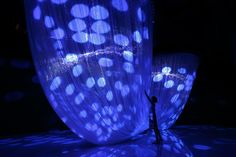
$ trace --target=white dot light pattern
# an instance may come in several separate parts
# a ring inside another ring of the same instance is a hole
[[[111,144],[124,141],[148,128],[148,108],[142,97],[144,88],[147,90],[149,81],[148,75],[151,71],[151,67],[152,41],[149,37],[152,32],[150,25],[151,23],[149,0],[141,1],[116,0],[100,1],[53,0],[26,1],[26,11],[27,21],[29,25],[29,34],[32,41],[32,53],[36,67],[37,67],[42,86],[53,108],[63,121],[74,133],[90,142],[97,144]]]
[[[189,54],[171,54],[173,55],[159,56],[154,62],[152,76],[151,95],[155,95],[157,97],[159,104],[158,103],[159,109],[155,111],[157,112],[158,123],[159,129],[167,129],[173,125],[178,118],[182,111],[188,99],[196,74],[197,65],[198,65],[197,57]]]

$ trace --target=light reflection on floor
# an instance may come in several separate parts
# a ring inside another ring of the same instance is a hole
[[[51,132],[28,136],[14,138],[0,139],[0,156],[3,157],[44,157],[124,157],[189,157],[201,157],[210,156],[214,157],[229,156],[236,156],[236,129],[226,129],[207,126],[179,126],[169,131],[162,132],[164,142],[159,145],[153,144],[155,139],[153,133],[149,132],[135,137],[131,140],[116,145],[104,146],[95,146],[90,144],[83,140],[79,139],[69,131],[53,131]]]

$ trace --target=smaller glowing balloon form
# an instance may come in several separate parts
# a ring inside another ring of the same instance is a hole
[[[156,105],[156,109],[158,124],[159,129],[167,129],[172,126],[179,116],[184,108],[187,101],[192,88],[193,83],[196,76],[196,71],[198,64],[198,58],[195,56],[190,54],[186,54],[178,54],[166,55],[158,56],[153,62],[152,76],[151,95],[156,96],[158,100],[158,104]]]
[[[134,1],[130,0],[25,0],[26,13],[28,26],[29,37],[31,44],[32,54],[38,75],[42,86],[51,104],[56,112],[65,124],[77,135],[95,144],[106,144],[119,142],[127,139],[145,130],[148,126],[148,112],[147,101],[143,95],[144,89],[150,88],[150,81],[152,54],[152,37],[151,16],[148,14],[149,10],[149,0],[138,0]]]

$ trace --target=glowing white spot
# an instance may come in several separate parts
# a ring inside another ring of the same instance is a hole
[[[104,36],[100,34],[92,33],[89,35],[89,40],[92,44],[96,45],[100,45],[104,43],[105,43],[106,40]]]
[[[84,43],[88,42],[88,34],[83,32],[79,32],[75,33],[72,37],[72,39],[76,42],[80,43]]]
[[[97,20],[106,19],[109,15],[109,13],[107,9],[102,6],[98,5],[95,6],[90,9],[90,15],[93,19]]]
[[[102,129],[100,128],[98,128],[96,132],[96,135],[99,136],[102,134]]]
[[[121,90],[121,95],[124,97],[128,95],[130,91],[130,89],[128,85],[124,85]]]
[[[67,85],[67,87],[65,89],[66,94],[68,95],[72,95],[74,92],[75,88],[73,84],[71,84]]]
[[[100,58],[98,62],[101,67],[109,67],[113,66],[113,61],[111,59],[107,58]]]
[[[187,70],[184,68],[179,68],[178,71],[180,74],[185,74]]]
[[[115,88],[119,90],[123,89],[122,88],[122,82],[120,81],[116,81],[115,84]]]
[[[56,39],[63,39],[65,34],[63,29],[59,28],[55,29],[51,32],[51,38]]]
[[[124,46],[128,46],[129,44],[129,39],[125,36],[121,34],[118,34],[114,35],[113,39],[114,37],[114,41],[117,45]]]
[[[127,0],[112,0],[112,6],[116,9],[120,11],[124,12],[128,10],[128,5],[126,1]]]
[[[95,85],[95,81],[93,77],[89,77],[91,78],[88,78],[86,82],[86,86],[89,88],[91,88]]]
[[[82,110],[79,114],[80,117],[85,118],[87,117],[87,112],[84,110]]]
[[[77,105],[81,104],[84,99],[84,94],[83,93],[79,93],[75,98],[75,102]]]
[[[113,97],[113,95],[112,91],[108,91],[106,95],[106,99],[109,101],[112,101]]]
[[[162,69],[162,73],[166,74],[170,73],[172,69],[170,68],[172,67],[163,67]]]
[[[107,33],[109,32],[111,28],[109,24],[107,22],[100,20],[95,22],[94,22],[91,27],[91,29],[97,33],[102,33],[100,34]]]
[[[78,56],[75,54],[67,54],[65,60],[66,58],[66,62],[78,62]]]
[[[71,21],[70,21],[68,25],[68,28],[69,26],[70,30],[75,31],[80,31],[85,30],[87,26],[86,25],[86,24],[83,20],[79,19],[75,19]]]
[[[89,7],[87,5],[83,4],[76,4],[71,8],[71,12],[72,16],[80,18],[84,18],[88,16],[89,14]]]
[[[62,81],[60,77],[58,76],[54,78],[50,86],[50,90],[53,91],[55,90],[61,85]]]
[[[142,42],[142,38],[140,32],[139,31],[135,31],[133,34],[133,37],[134,41],[138,42],[136,43],[141,43]]]
[[[97,81],[98,86],[100,87],[104,87],[106,85],[106,81],[104,77],[100,77]]]
[[[174,86],[174,81],[173,80],[169,80],[165,82],[164,85],[165,88],[170,88]]]
[[[45,16],[44,21],[45,25],[47,28],[51,28],[55,26],[55,24],[53,18],[49,16]]]
[[[33,16],[35,20],[40,20],[41,16],[41,10],[39,6],[37,6],[33,11]]]
[[[133,62],[133,53],[130,51],[123,51],[123,55],[124,59],[125,59],[130,62]]]
[[[86,123],[85,126],[85,127],[88,131],[92,130],[92,125],[90,123]]]
[[[177,91],[182,91],[184,88],[185,87],[184,84],[179,84],[177,88]]]
[[[159,82],[163,79],[163,75],[162,74],[158,74],[153,77],[153,82]]]
[[[74,66],[72,71],[74,76],[77,77],[83,72],[82,66],[81,65],[78,65]]]
[[[62,49],[63,47],[63,46],[60,40],[57,40],[54,44],[54,48],[57,49]]]
[[[128,73],[134,73],[134,69],[133,64],[129,63],[130,62],[125,62],[123,65],[123,69]]]

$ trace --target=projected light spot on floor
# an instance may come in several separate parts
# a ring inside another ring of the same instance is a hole
[[[128,5],[126,1],[127,0],[112,0],[112,6],[119,11],[126,12],[124,11],[128,11]]]
[[[87,5],[83,4],[75,4],[71,9],[71,15],[78,18],[84,18],[88,16],[89,14],[89,7]]]
[[[162,73],[166,74],[170,73],[172,69],[170,68],[172,67],[163,67],[162,69]]]
[[[33,11],[33,16],[35,20],[40,20],[41,16],[41,10],[39,6],[37,6]]]
[[[52,3],[57,4],[63,4],[67,2],[67,0],[51,0]]]
[[[98,5],[95,6],[90,9],[90,15],[93,19],[98,20],[100,20],[105,19],[109,17],[109,13],[107,9],[105,7]]]
[[[76,33],[72,36],[72,38],[73,40],[78,43],[84,43],[88,42],[88,34],[83,32],[78,32]]]
[[[73,84],[70,84],[66,86],[65,91],[67,95],[72,95],[74,92],[75,88]]]
[[[44,21],[45,25],[47,28],[51,28],[55,26],[55,24],[53,18],[50,16],[45,16]]]
[[[89,42],[95,45],[100,45],[104,43],[105,43],[106,40],[104,36],[100,34],[93,33],[89,35]]]
[[[128,61],[131,62],[133,62],[133,52],[129,51],[123,51],[123,58]]]
[[[134,73],[134,69],[133,64],[129,63],[130,62],[125,62],[123,65],[123,69],[128,73]]]
[[[91,28],[94,32],[104,34],[104,33],[108,33],[111,29],[110,25],[106,22],[104,21],[99,20],[99,21],[94,22],[91,27]]]
[[[113,66],[113,61],[111,59],[107,58],[100,58],[98,62],[101,67],[109,67]]]
[[[64,30],[60,28],[56,28],[58,29],[54,29],[51,33],[51,38],[56,39],[63,39],[65,35]]]
[[[117,34],[115,35],[114,36],[114,40],[115,44],[119,45],[120,46],[128,46],[129,44],[129,39],[127,37],[122,34]]]
[[[60,40],[58,40],[53,44],[55,45],[53,45],[55,49],[62,49],[63,47],[63,46]]]
[[[74,76],[77,77],[83,72],[82,66],[81,65],[78,65],[74,66],[72,71]]]
[[[95,85],[95,81],[93,77],[89,77],[91,78],[88,78],[86,82],[86,86],[89,88],[91,88]]]
[[[93,103],[91,106],[93,111],[98,111],[99,107],[98,103]]]
[[[136,43],[141,43],[142,42],[142,38],[140,32],[139,31],[135,31],[133,34],[133,37],[134,41],[138,42]]]
[[[106,99],[109,101],[112,101],[113,99],[113,95],[112,91],[108,91],[106,95]]]
[[[86,29],[86,22],[85,24],[84,20],[79,19],[75,19],[71,21],[70,21],[68,25],[68,28],[69,26],[70,30],[75,31],[82,31]]]
[[[153,82],[159,82],[163,79],[163,75],[162,74],[158,74],[153,77]]]
[[[58,87],[59,89],[60,84],[61,86],[62,81],[60,77],[58,76],[54,78],[50,86],[50,90],[53,91],[57,89]]]
[[[75,104],[79,105],[83,102],[84,98],[85,98],[83,93],[79,93],[75,98]]]
[[[174,81],[173,80],[169,80],[165,82],[164,85],[165,88],[170,88],[174,86]]]
[[[98,86],[100,87],[104,87],[106,84],[105,78],[104,77],[100,77],[97,81]]]

